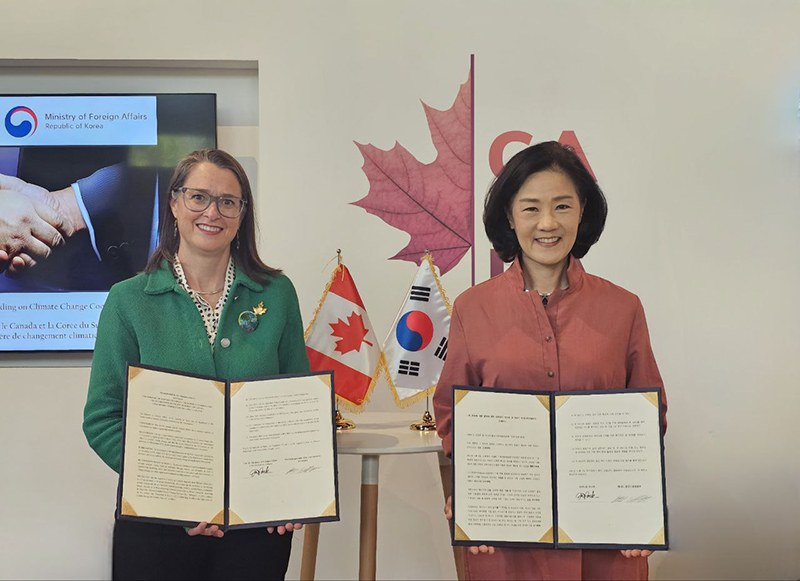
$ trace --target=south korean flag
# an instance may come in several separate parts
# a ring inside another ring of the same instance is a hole
[[[425,255],[391,330],[383,345],[385,356],[385,375],[398,406],[405,407],[431,394],[436,386],[446,358],[451,308],[437,275],[430,255]]]

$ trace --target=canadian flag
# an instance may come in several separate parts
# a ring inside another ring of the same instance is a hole
[[[374,387],[375,372],[381,357],[381,351],[366,310],[349,271],[343,264],[339,264],[333,273],[305,335],[307,352],[312,371],[333,370],[335,391],[340,404],[353,411],[361,411]]]

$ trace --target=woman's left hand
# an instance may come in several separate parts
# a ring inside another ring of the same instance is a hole
[[[189,536],[209,536],[218,538],[222,538],[224,536],[224,532],[216,525],[210,525],[205,521],[199,523],[196,527],[190,528],[186,527],[186,531]]]
[[[631,549],[633,550],[621,550],[622,555],[627,558],[634,558],[641,557],[646,558],[650,556],[654,552],[648,550]]]
[[[299,524],[287,523],[286,525],[278,526],[277,531],[279,535],[284,535],[288,531],[296,531],[302,529],[303,525]],[[275,531],[275,527],[267,527],[268,533],[272,533]]]

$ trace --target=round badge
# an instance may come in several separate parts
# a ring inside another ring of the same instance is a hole
[[[258,326],[258,319],[255,313],[251,311],[244,311],[239,315],[238,320],[239,326],[246,332],[251,332],[255,331]]]

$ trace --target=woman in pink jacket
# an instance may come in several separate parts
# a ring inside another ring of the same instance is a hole
[[[447,358],[434,398],[435,413],[445,452],[451,454],[451,385],[491,386],[517,389],[562,391],[654,387],[664,387],[652,352],[643,308],[637,296],[603,279],[585,272],[580,262],[604,230],[607,208],[602,191],[573,150],[554,141],[531,146],[510,159],[487,193],[484,212],[485,231],[501,259],[513,263],[505,273],[467,290],[454,301]],[[468,579],[648,579],[647,551],[523,549],[480,546],[466,552],[465,572]],[[449,499],[445,512],[451,517]]]

